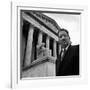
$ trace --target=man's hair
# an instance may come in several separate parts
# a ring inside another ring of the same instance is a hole
[[[65,31],[69,36],[69,33],[67,29],[62,28],[62,30],[61,28],[58,34],[59,37],[59,33],[62,31]]]

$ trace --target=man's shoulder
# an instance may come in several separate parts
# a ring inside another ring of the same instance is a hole
[[[71,47],[75,48],[79,48],[80,45],[79,44],[77,45],[71,45]]]
[[[71,48],[74,52],[75,51],[79,52],[79,46],[81,45],[72,45]]]

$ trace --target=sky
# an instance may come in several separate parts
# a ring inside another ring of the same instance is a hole
[[[76,15],[72,14],[74,15],[70,14],[64,14],[50,13],[43,13],[46,15],[50,17],[55,20],[60,27],[63,28],[67,29],[69,32],[70,37],[71,39],[72,45],[75,45],[80,44],[80,15]]]

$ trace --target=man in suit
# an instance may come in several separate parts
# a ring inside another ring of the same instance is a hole
[[[72,46],[71,43],[69,35],[69,32],[65,29],[61,29],[61,31],[59,33],[59,43],[61,46],[61,52],[58,57],[56,61],[56,76],[64,76],[75,75],[79,75],[79,45],[76,45]]]

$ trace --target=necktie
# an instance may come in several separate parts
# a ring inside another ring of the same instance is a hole
[[[60,56],[61,54],[60,59],[62,61],[65,53],[65,49],[61,50]]]

